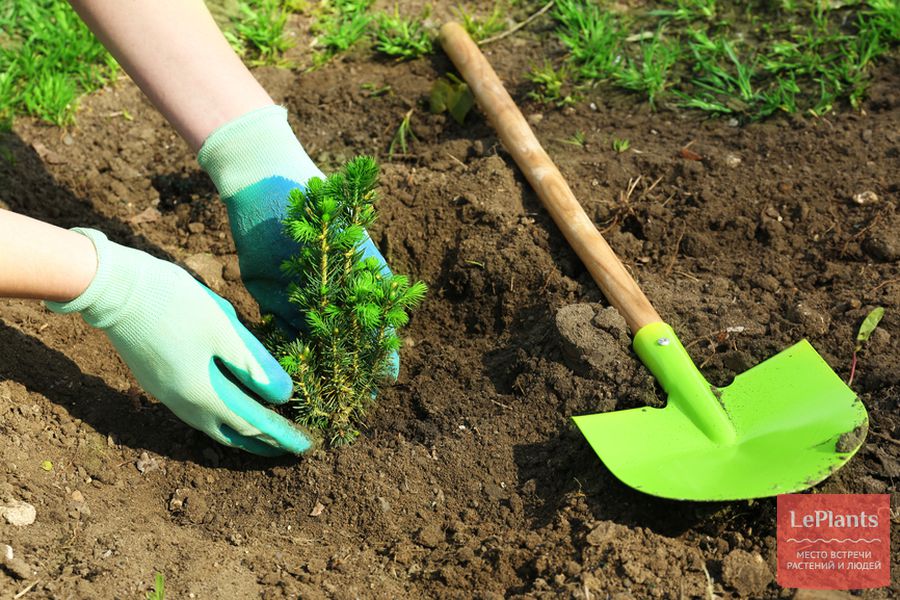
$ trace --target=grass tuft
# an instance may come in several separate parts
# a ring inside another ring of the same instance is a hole
[[[149,592],[145,595],[146,600],[165,600],[165,579],[163,574],[158,572],[155,576],[153,591]]]
[[[288,11],[283,0],[258,0],[254,2],[238,2],[239,15],[231,17],[233,29],[226,32],[226,36],[239,54],[248,55],[252,64],[282,64],[282,54],[294,45],[285,32],[288,15]]]
[[[376,49],[383,53],[401,60],[406,59],[413,59],[431,53],[433,49],[432,39],[421,23],[428,14],[423,14],[417,19],[401,17],[396,7],[392,15],[382,13],[376,16],[377,25],[375,31]]]
[[[605,80],[616,72],[622,60],[621,49],[625,36],[625,30],[614,14],[603,10],[596,4],[582,0],[561,0],[556,3],[554,15],[560,26],[557,32],[559,38],[568,50],[577,72],[582,79],[593,80]]]
[[[560,107],[573,104],[578,100],[571,90],[571,65],[565,64],[556,69],[551,62],[545,59],[544,63],[539,66],[535,65],[525,77],[537,86],[527,96],[545,104],[552,104]]]
[[[671,67],[678,61],[680,50],[678,44],[673,41],[663,41],[661,34],[657,33],[650,41],[642,44],[641,55],[639,59],[627,59],[623,65],[615,73],[615,81],[624,88],[632,91],[645,93],[651,106],[655,106],[656,99],[666,88],[669,84],[669,78]]]
[[[456,17],[460,20],[463,27],[476,42],[483,40],[503,32],[506,28],[506,24],[504,16],[504,10],[499,3],[495,3],[491,13],[483,17],[476,16],[467,6],[459,5],[452,11]]]
[[[325,4],[324,11],[313,26],[313,30],[317,35],[317,41],[322,50],[316,57],[314,61],[317,66],[323,64],[338,54],[345,52],[359,41],[365,38],[373,16],[367,11],[374,0],[333,0]]]
[[[118,66],[68,4],[52,0],[8,0],[0,5],[0,124],[8,127],[17,115],[30,115],[50,123],[62,126],[73,124],[79,96],[103,86],[118,75]]]
[[[396,154],[408,155],[410,141],[418,141],[411,124],[411,118],[414,111],[411,108],[404,116],[393,137],[388,149],[389,159],[393,160]]]

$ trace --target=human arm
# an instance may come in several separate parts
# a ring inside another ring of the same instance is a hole
[[[49,309],[62,313],[79,312],[87,323],[104,331],[141,386],[166,405],[184,421],[219,442],[262,455],[303,452],[311,447],[311,439],[281,416],[257,403],[257,397],[276,405],[288,401],[293,387],[289,377],[239,321],[232,306],[175,265],[110,241],[100,232],[88,229],[66,230],[0,209],[0,235],[0,252],[0,295],[44,299]]]
[[[287,281],[279,266],[297,251],[297,245],[284,235],[282,222],[285,217],[289,190],[304,186],[310,177],[325,177],[303,148],[288,123],[286,110],[275,103],[230,47],[201,0],[133,0],[129,2],[111,2],[107,0],[70,0],[71,4],[140,87],[198,155],[198,161],[212,179],[228,209],[229,220],[238,255],[242,280],[264,313],[274,315],[277,323],[291,332],[304,329],[304,318],[287,299]],[[385,275],[390,271],[381,253],[367,234],[361,248],[364,258],[374,257],[382,264]],[[392,375],[397,376],[399,358],[394,353]]]
[[[95,274],[97,261],[95,249],[89,239],[75,232],[57,227],[7,210],[0,210],[0,297],[41,299],[59,301],[71,300],[82,293],[89,285]]]
[[[228,44],[202,0],[130,0],[126,2],[103,0],[70,0],[71,5],[162,114],[195,152],[215,129],[251,111],[274,104],[273,100],[253,76]]]

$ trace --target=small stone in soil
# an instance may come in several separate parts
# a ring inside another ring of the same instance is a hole
[[[149,456],[147,452],[142,452],[135,464],[138,471],[144,474],[158,469],[159,467],[157,460]]]
[[[132,224],[138,224],[157,222],[162,216],[160,212],[157,208],[151,206],[136,214],[129,218],[128,222]]]
[[[730,168],[734,168],[740,165],[742,161],[741,157],[733,154],[727,154],[724,158],[725,165]]]
[[[853,196],[853,202],[858,205],[865,205],[872,204],[876,203],[879,199],[876,193],[870,190],[867,190],[862,192],[858,193]]]
[[[11,525],[20,527],[31,525],[36,520],[36,510],[34,506],[28,503],[13,499],[0,505],[0,515]]]

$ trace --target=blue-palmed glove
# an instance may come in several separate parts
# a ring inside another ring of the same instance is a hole
[[[87,289],[77,298],[65,303],[45,302],[50,310],[60,313],[79,312],[87,323],[104,331],[141,386],[166,405],[182,420],[220,443],[265,456],[304,452],[312,446],[311,439],[287,420],[258,403],[254,395],[270,403],[282,404],[291,397],[292,381],[277,362],[238,320],[232,306],[189,275],[184,269],[140,251],[111,242],[101,232],[89,229],[75,229],[92,240],[97,252],[97,272]]]
[[[242,280],[264,314],[272,314],[280,325],[292,332],[303,331],[306,318],[288,301],[287,292],[288,281],[280,269],[283,260],[297,253],[297,244],[285,235],[282,222],[286,215],[288,193],[295,188],[302,188],[309,178],[324,176],[308,156],[288,124],[286,109],[274,105],[252,111],[216,129],[205,141],[198,155],[198,162],[211,177],[228,210],[230,225],[237,250]],[[362,248],[363,258],[374,257],[383,265],[384,274],[390,274],[387,263],[367,234]],[[392,358],[392,373],[395,379],[399,368],[399,358],[395,352]]]

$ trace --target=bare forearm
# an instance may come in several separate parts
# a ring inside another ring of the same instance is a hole
[[[88,238],[77,233],[8,211],[0,209],[0,297],[29,298],[57,301],[68,301],[78,296],[88,287],[96,272],[97,258],[94,246]]]
[[[228,44],[201,0],[69,0],[72,6],[154,104],[192,148],[195,152],[214,129],[252,110],[272,104],[272,99],[251,74]]]

